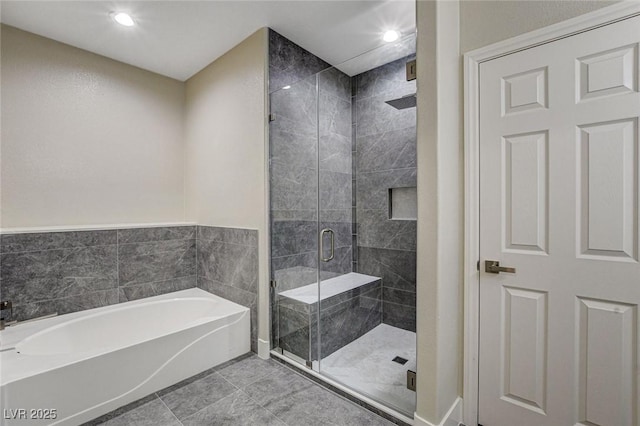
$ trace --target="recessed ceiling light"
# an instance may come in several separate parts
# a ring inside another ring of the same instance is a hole
[[[399,32],[394,30],[389,30],[385,32],[383,36],[383,40],[386,42],[392,42],[397,40],[400,36]]]
[[[124,26],[130,27],[134,25],[135,23],[132,17],[126,13],[122,12],[113,12],[112,14],[111,12],[111,17],[118,23]]]

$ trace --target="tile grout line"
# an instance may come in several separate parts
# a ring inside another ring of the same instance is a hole
[[[362,171],[358,174],[361,176],[364,175],[368,175],[381,173],[385,173],[398,171],[417,170],[417,166],[412,166],[410,167],[398,167],[394,168],[378,169],[371,169]]]
[[[112,229],[116,234],[116,238],[113,243],[81,245],[73,246],[66,246],[42,249],[24,250],[2,251],[1,254],[20,254],[38,252],[44,252],[58,250],[66,250],[83,249],[97,247],[106,247],[114,245],[140,244],[153,243],[172,241],[187,241],[192,238],[175,238],[139,241],[120,242],[120,230],[130,228],[123,228],[121,229]],[[34,233],[37,234],[63,233],[80,232],[102,232],[100,231],[46,231],[44,232]],[[132,228],[135,229],[147,229],[145,228]],[[10,235],[19,235],[17,234],[7,234]]]
[[[270,414],[275,418],[282,423],[286,425],[288,425],[288,423],[279,417],[273,412],[261,404],[248,394],[244,389],[245,388],[250,385],[269,376],[276,374],[278,372],[273,372],[271,373],[267,373],[263,376],[262,376],[258,379],[246,385],[242,388],[238,388],[241,392],[245,394],[250,400]],[[280,367],[281,369],[281,366],[277,366]]]
[[[230,288],[234,288],[237,292],[238,291],[257,297],[257,293],[252,292],[250,291],[234,285],[230,283],[226,283],[216,280],[204,277],[201,278],[213,284],[218,286]],[[241,304],[237,302],[233,302],[239,304]]]
[[[330,393],[334,395],[356,407],[364,411],[372,414],[390,423],[394,424],[394,422],[379,414],[363,406],[332,389],[333,385],[324,382],[326,386],[308,377],[302,372],[297,371],[295,367],[284,364],[285,368],[290,369],[294,373],[310,382],[321,389]]]
[[[188,275],[183,275],[169,278],[160,280],[150,281],[139,282],[131,281],[119,286],[120,287],[134,287],[144,285],[154,284],[161,283],[169,281],[176,280],[184,278],[197,277],[197,274],[192,274]]]
[[[411,89],[415,92],[416,87],[410,82],[399,80],[388,79],[384,79],[385,83],[398,84],[401,86],[394,89],[386,89],[386,91],[374,92],[378,94],[367,95],[358,99],[357,102],[362,102],[370,100],[373,98],[388,98],[389,96],[400,97],[411,95],[411,91],[405,95],[399,95],[395,92],[403,92],[407,89]]]
[[[178,241],[188,241],[192,238],[181,238],[157,240],[140,241],[126,242],[119,242],[119,233],[114,243],[99,244],[68,246],[59,247],[40,249],[26,250],[4,251],[0,253],[4,255],[7,254],[22,254],[40,252],[46,252],[60,250],[68,250],[87,249],[97,247],[104,247],[124,245],[143,244],[159,243],[163,242]],[[73,230],[68,232],[74,232]]]
[[[326,391],[336,396],[342,400],[347,402],[353,406],[358,408],[362,410],[377,416],[385,420],[389,421],[389,420],[372,411],[367,409],[348,398],[340,394],[328,387],[324,386],[308,377],[307,377],[302,373],[297,371],[292,367],[285,365],[285,368],[287,368],[295,374],[303,378],[312,384],[324,391]]]
[[[242,389],[230,381],[217,371],[214,371],[214,373],[221,377],[224,381],[228,383],[238,390],[240,390]]]
[[[225,244],[242,247],[246,248],[250,248],[254,249],[259,248],[256,246],[238,243],[234,243],[217,240],[206,240],[204,241],[211,242],[221,244]]]
[[[119,254],[120,238],[120,234],[119,230],[116,230],[116,282],[117,296],[118,302],[116,303],[120,303],[120,288],[121,286],[119,270],[120,262]]]
[[[169,279],[163,280],[121,285],[119,283],[119,277],[116,277],[116,286],[113,287],[95,290],[82,293],[68,295],[60,297],[49,299],[42,299],[26,303],[25,305],[41,303],[68,299],[80,296],[112,291],[117,290],[118,292],[120,288],[130,288],[144,285],[160,283],[170,281],[176,279],[194,277],[197,275],[188,275],[184,276],[176,277]],[[116,272],[118,275],[118,266],[116,266]],[[104,307],[109,305],[99,306],[97,307]],[[117,302],[118,304],[124,302]]]
[[[384,301],[384,303],[400,306],[407,308],[411,308],[414,306],[410,305],[405,305],[403,304],[390,301]]]
[[[268,413],[283,424],[285,425],[289,425],[288,423],[279,417],[273,412],[267,408],[262,405],[248,394],[248,393],[243,390],[245,389],[240,389],[241,392],[245,395],[254,403],[259,407],[266,411]]]
[[[80,296],[88,295],[92,295],[98,293],[103,293],[118,290],[118,286],[109,288],[96,290],[83,293],[76,294],[55,298],[38,300],[21,304],[23,306],[42,303],[69,299]],[[98,306],[95,308],[110,306],[112,305],[105,305],[103,306]],[[74,311],[68,313],[82,312],[80,311]],[[84,310],[90,309],[94,309],[92,308],[88,308]],[[58,315],[63,315],[62,313]]]
[[[202,408],[186,417],[184,419],[191,417],[215,404],[221,400],[239,391],[243,393],[248,397],[253,400],[244,390],[233,383],[225,377],[218,371],[211,371],[213,372],[205,377],[209,377],[211,375],[216,375],[235,389],[233,392]],[[249,383],[244,386],[248,386],[266,377],[271,373],[267,373],[262,376],[259,376],[256,380]]]
[[[159,399],[162,404],[173,416],[179,424],[183,426],[183,424],[173,411],[171,410],[157,393],[158,392],[154,393],[158,399]]]
[[[199,225],[195,225],[194,237],[195,243],[195,288],[199,288],[199,264],[198,262],[199,258],[198,258],[200,242],[199,235]]]
[[[242,389],[237,386],[228,380],[217,371],[213,371],[211,374],[206,376],[207,378],[211,375],[217,374],[221,379],[231,385],[235,390],[227,395],[226,395],[212,403],[207,405],[204,407],[189,415],[184,418],[185,420],[189,418],[194,416],[199,413],[215,404],[239,391],[243,392]]]
[[[260,376],[254,380],[248,383],[241,388],[231,382],[223,376],[223,375],[216,371],[224,380],[231,384],[239,390],[242,390],[243,388],[253,384],[262,379],[274,373],[268,373],[268,372],[263,375]],[[249,357],[245,359],[249,359],[252,357]]]
[[[6,251],[2,252],[3,255],[24,254],[30,253],[45,252],[60,250],[71,250],[86,249],[98,247],[105,247],[114,246],[118,244],[115,242],[108,244],[104,244],[86,245],[66,247],[53,248],[32,250],[10,251]]]
[[[358,137],[359,138],[367,138],[374,137],[383,136],[389,133],[399,133],[416,127],[418,127],[414,124],[408,126],[395,129],[385,130],[375,133],[366,134]],[[358,126],[356,122],[356,124],[356,129]]]
[[[137,245],[150,244],[180,241],[188,242],[193,239],[191,238],[177,238],[173,239],[164,239],[154,240],[140,241],[118,242],[119,245],[134,245],[139,244]]]

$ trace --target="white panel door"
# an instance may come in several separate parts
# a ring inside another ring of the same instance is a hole
[[[640,302],[639,215],[640,17],[636,17],[480,64],[480,283],[479,422],[485,426],[640,426],[640,345],[638,306]],[[517,268],[515,273],[502,272],[498,274],[485,272],[485,260],[500,261],[500,266]]]

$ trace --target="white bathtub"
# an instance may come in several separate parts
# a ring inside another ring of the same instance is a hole
[[[0,332],[0,377],[1,425],[78,425],[245,353],[250,350],[250,326],[249,309],[199,289],[193,288],[160,296],[74,313],[10,327]],[[55,419],[50,410],[55,410]]]

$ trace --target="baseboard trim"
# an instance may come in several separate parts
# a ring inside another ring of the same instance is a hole
[[[414,426],[458,426],[461,424],[462,414],[462,403],[463,401],[461,397],[457,397],[456,399],[440,423],[435,424],[428,421],[419,416],[417,413],[414,413]]]
[[[258,357],[265,360],[270,358],[270,345],[268,341],[262,339],[258,339]]]

